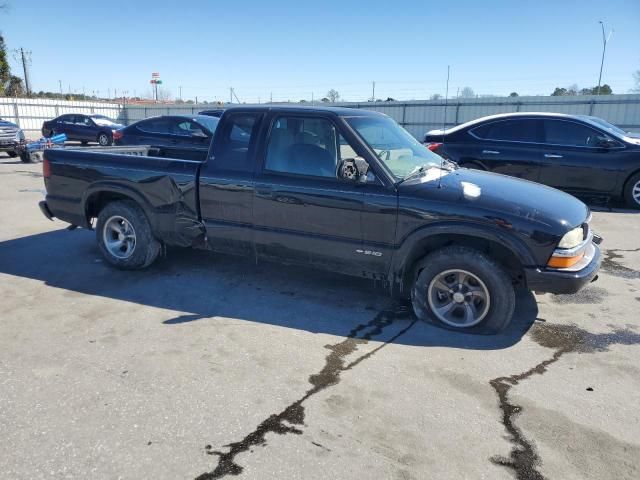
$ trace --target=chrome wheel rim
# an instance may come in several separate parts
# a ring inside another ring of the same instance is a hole
[[[119,216],[111,216],[105,223],[103,230],[103,236],[104,244],[108,252],[115,257],[122,259],[129,258],[134,252],[136,244],[136,236],[135,231],[131,223],[123,217]]]
[[[468,271],[456,269],[450,269],[442,272],[434,277],[428,286],[427,293],[428,302],[434,315],[445,324],[457,328],[467,328],[477,325],[486,317],[490,306],[490,296],[487,288],[480,278]]]
[[[109,141],[107,135],[103,134],[102,133],[99,137],[98,141],[100,145],[104,146],[108,145]]]
[[[633,186],[632,191],[632,196],[635,202],[640,205],[640,181],[639,181]]]

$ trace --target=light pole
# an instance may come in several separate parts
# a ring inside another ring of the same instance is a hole
[[[597,90],[596,96],[600,94],[602,73],[607,44],[614,30],[611,30],[607,36],[605,33],[605,29],[603,21],[599,21],[602,29],[603,48],[600,71]]]

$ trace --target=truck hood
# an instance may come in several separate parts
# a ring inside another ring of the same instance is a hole
[[[19,128],[17,124],[4,120],[0,120],[0,127],[6,127]]]
[[[427,171],[423,177],[404,182],[399,185],[399,196],[419,197],[436,202],[441,201],[457,203],[462,211],[468,209],[489,211],[498,216],[502,215],[521,218],[538,224],[547,226],[546,230],[550,233],[561,235],[572,228],[581,225],[589,215],[589,209],[585,204],[574,197],[559,190],[529,181],[499,174],[463,168],[447,171],[435,168]]]

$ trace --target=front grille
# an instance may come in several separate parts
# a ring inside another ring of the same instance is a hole
[[[18,128],[12,127],[0,127],[0,141],[5,141],[3,142],[11,141],[15,140],[17,132],[18,132]]]

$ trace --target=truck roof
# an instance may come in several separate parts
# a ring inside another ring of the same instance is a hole
[[[387,116],[382,113],[365,109],[342,107],[316,106],[302,105],[282,105],[260,104],[258,105],[240,105],[225,107],[225,111],[244,110],[249,110],[254,111],[258,110],[282,112],[299,112],[303,111],[316,112],[329,112],[339,116]]]

